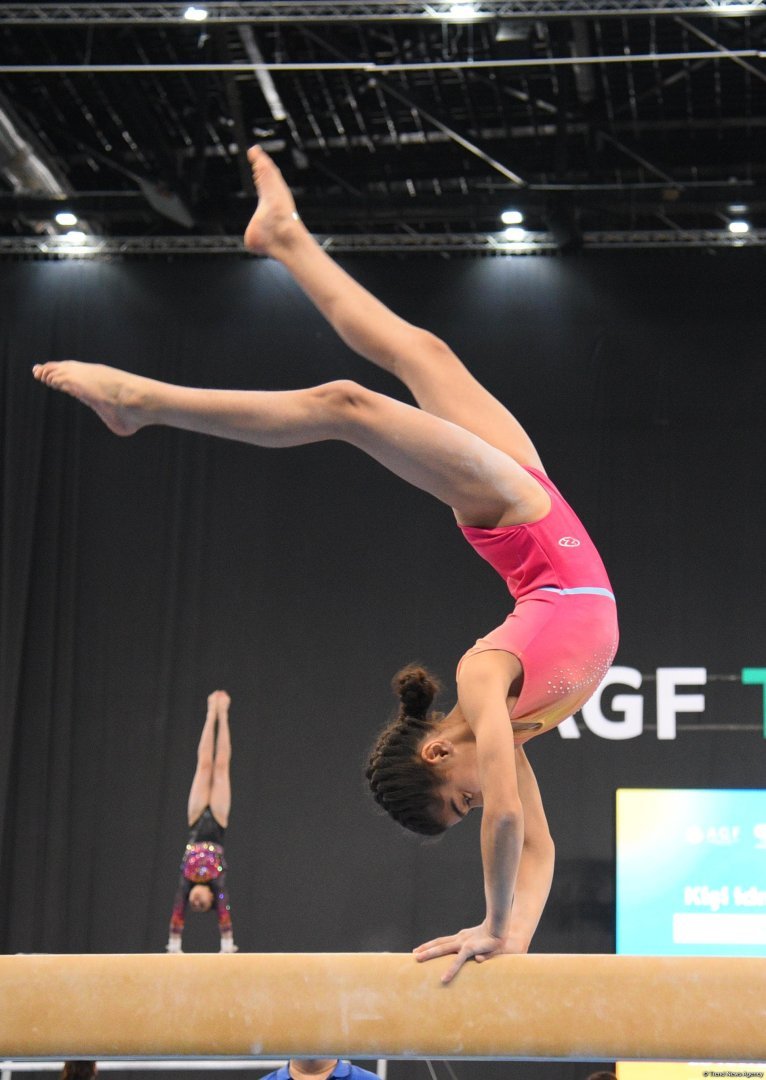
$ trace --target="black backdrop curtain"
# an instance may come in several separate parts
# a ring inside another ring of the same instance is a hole
[[[153,427],[126,441],[113,437],[87,409],[32,382],[33,362],[65,356],[97,360],[189,385],[281,389],[345,376],[406,397],[393,380],[348,354],[279,267],[258,259],[181,261],[0,263],[2,418],[2,545],[0,568],[0,948],[9,951],[157,951],[163,947],[185,831],[185,805],[208,691],[223,686],[232,693],[233,809],[227,848],[236,939],[243,950],[399,950],[480,919],[482,907],[478,818],[433,845],[422,845],[374,813],[361,776],[365,750],[392,709],[389,677],[405,661],[421,659],[450,682],[456,660],[476,637],[501,621],[509,606],[501,581],[468,549],[445,509],[344,445],[266,451]],[[560,259],[347,259],[344,264],[404,315],[442,334],[529,429],[553,478],[577,508],[601,548],[621,602],[620,662],[646,673],[646,730],[632,741],[547,736],[529,746],[559,851],[556,882],[534,946],[545,952],[613,951],[613,797],[616,786],[745,787],[764,784],[760,690],[724,682],[708,685],[701,729],[661,743],[652,729],[652,675],[660,665],[700,665],[723,675],[766,664],[764,619],[763,254],[743,249],[724,253],[622,253]],[[502,1076],[585,1076],[586,1066],[507,1066]],[[185,946],[216,948],[214,919],[190,918]]]

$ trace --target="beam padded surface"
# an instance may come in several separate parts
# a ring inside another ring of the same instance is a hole
[[[537,955],[501,957],[482,965],[468,964],[449,988],[438,982],[447,960],[418,965],[409,954],[275,954],[21,955],[0,957],[0,1057],[182,1057],[223,1056],[277,1058],[294,1056],[498,1058],[502,1059],[766,1061],[766,960],[746,958],[661,958],[600,955]]]

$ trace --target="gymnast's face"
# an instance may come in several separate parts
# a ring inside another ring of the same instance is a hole
[[[209,887],[204,884],[196,884],[191,890],[189,896],[189,904],[194,911],[203,912],[209,911],[212,906],[213,900],[213,895]]]
[[[426,741],[421,750],[422,758],[440,774],[441,780],[437,790],[437,796],[441,804],[439,815],[441,823],[448,828],[460,822],[471,810],[484,805],[479,779],[475,741],[455,743],[448,739],[437,737]]]

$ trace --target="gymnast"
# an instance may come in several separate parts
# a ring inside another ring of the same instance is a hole
[[[146,425],[164,425],[267,447],[292,446],[337,439],[357,447],[398,476],[450,506],[468,543],[503,577],[516,603],[512,614],[465,653],[457,672],[457,704],[445,715],[429,712],[437,684],[422,668],[404,669],[394,681],[402,702],[398,718],[382,732],[370,756],[367,775],[375,798],[398,823],[419,833],[436,834],[456,824],[473,808],[482,806],[481,840],[486,914],[481,924],[426,943],[413,950],[417,961],[453,955],[441,981],[449,983],[468,959],[483,961],[500,954],[526,952],[545,906],[552,881],[554,851],[535,777],[522,747],[526,741],[555,727],[588,700],[608,670],[616,650],[618,635],[614,597],[602,561],[581,523],[548,478],[530,438],[511,413],[482,387],[441,339],[395,315],[336,264],[304,228],[279,169],[258,146],[248,151],[259,201],[244,237],[246,249],[278,259],[346,344],[357,353],[403,380],[419,408],[344,380],[292,391],[238,391],[185,388],[91,364],[63,360],[34,366],[35,378],[88,404],[115,434],[129,435]]]
[[[187,814],[190,832],[181,865],[181,873],[171,916],[167,951],[173,953],[181,952],[187,905],[197,912],[216,911],[220,936],[220,952],[235,953],[230,906],[226,884],[226,866],[223,844],[231,803],[230,767],[231,745],[228,715],[231,697],[221,689],[210,694],[207,700],[207,713],[197,752],[197,765],[188,797]]]

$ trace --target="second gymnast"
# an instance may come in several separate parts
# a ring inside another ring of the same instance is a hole
[[[197,763],[187,803],[187,818],[190,831],[181,865],[181,872],[171,916],[167,949],[172,953],[181,952],[187,905],[195,912],[215,911],[220,935],[220,952],[235,952],[230,904],[226,883],[226,865],[223,843],[231,806],[230,762],[231,745],[228,715],[231,697],[224,691],[215,691],[208,696],[206,717],[197,752]]]
[[[421,833],[437,833],[457,823],[473,808],[482,805],[481,844],[487,914],[481,924],[426,943],[414,951],[419,961],[453,953],[454,957],[442,978],[448,983],[467,960],[527,951],[550,891],[554,852],[537,784],[521,744],[555,726],[586,703],[608,670],[616,650],[618,635],[614,597],[603,563],[580,521],[548,478],[532,442],[516,418],[475,380],[444,341],[398,317],[343,271],[314,240],[298,218],[292,196],[277,167],[261,149],[248,152],[260,201],[244,237],[247,249],[279,259],[339,335],[357,353],[402,379],[416,400],[419,409],[345,380],[296,391],[227,391],[185,388],[74,360],[36,365],[35,378],[90,405],[115,434],[130,435],[145,425],[164,425],[273,448],[336,439],[358,447],[393,473],[450,506],[469,544],[501,574],[516,602],[513,614],[466,652],[457,670],[457,705],[443,718],[429,712],[436,685],[423,669],[407,668],[395,679],[402,703],[398,718],[381,733],[366,771],[375,799],[401,824]]]

